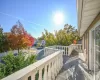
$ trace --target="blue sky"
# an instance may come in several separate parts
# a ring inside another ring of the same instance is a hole
[[[16,23],[19,19],[20,21],[24,26],[24,27],[27,31],[28,32],[33,36],[37,38],[37,37],[41,36],[41,34],[44,30],[45,29],[46,29],[51,32],[55,31],[53,30],[58,30],[63,28],[65,23],[70,24],[76,27],[77,29],[77,17],[76,4],[76,0],[0,0],[0,23],[2,26],[4,30],[4,32],[9,32],[13,25],[16,24]],[[62,25],[56,25],[53,20],[54,14],[56,12],[62,12],[64,16],[64,21]]]

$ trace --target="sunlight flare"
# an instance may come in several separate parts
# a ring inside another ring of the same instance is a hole
[[[53,20],[56,25],[60,25],[63,24],[64,20],[64,16],[62,12],[56,12],[54,15],[54,16]]]

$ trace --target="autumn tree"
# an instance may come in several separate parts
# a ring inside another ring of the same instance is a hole
[[[24,32],[23,36],[24,42],[23,40],[23,44],[25,44],[30,47],[32,46],[34,42],[34,38],[29,34],[26,32]]]
[[[18,21],[17,24],[12,27],[11,32],[11,33],[8,37],[9,41],[9,45],[11,48],[11,49],[15,50],[13,49],[17,49],[19,52],[19,49],[26,48],[29,46],[31,46],[33,44],[34,40],[33,41],[34,38],[26,32],[22,24]]]

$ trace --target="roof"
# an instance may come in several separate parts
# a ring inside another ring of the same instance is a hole
[[[99,13],[100,11],[100,0],[77,0],[77,6],[78,20],[78,30],[81,37],[87,29],[96,17]]]

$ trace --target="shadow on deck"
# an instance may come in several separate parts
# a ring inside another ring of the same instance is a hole
[[[63,56],[63,64],[64,64],[57,77],[56,76],[56,80],[85,80],[84,77],[84,76],[81,70],[78,66],[80,59],[79,60],[78,56],[71,57],[65,56]]]

